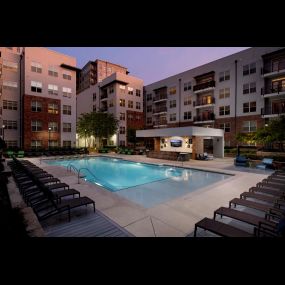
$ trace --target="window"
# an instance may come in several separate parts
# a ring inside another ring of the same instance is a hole
[[[227,106],[223,106],[219,107],[219,115],[222,116],[226,115],[230,115],[230,106],[229,105]]]
[[[42,73],[42,65],[39,63],[35,62],[31,62],[31,71],[33,72]]]
[[[58,123],[56,122],[49,122],[48,125],[48,130],[52,132],[57,132],[58,130]]]
[[[192,103],[191,96],[185,96],[184,99],[184,105],[191,105]]]
[[[147,124],[152,124],[152,117],[147,117],[147,121],[146,119]]]
[[[93,105],[93,112],[96,112],[96,105]]]
[[[120,90],[124,92],[126,88],[126,86],[124,85],[119,85]]]
[[[35,148],[35,149],[43,147],[42,146],[42,141],[38,140],[32,140],[31,143],[31,148]]]
[[[223,123],[219,125],[219,128],[224,130],[224,132],[230,132],[230,123]]]
[[[63,79],[70,80],[71,80],[71,73],[70,73],[66,71],[64,71],[63,74]]]
[[[191,90],[191,81],[187,82],[185,82],[184,85],[184,91]]]
[[[184,120],[190,120],[192,118],[192,114],[191,111],[187,111],[189,112],[184,112]]]
[[[5,140],[7,147],[8,148],[13,148],[18,146],[17,141],[13,140],[9,140],[7,141]]]
[[[128,114],[127,118],[129,119],[127,120],[133,120],[134,116],[133,118],[133,114]]]
[[[48,94],[54,95],[58,95],[58,86],[56,85],[48,84]]]
[[[219,92],[219,99],[223,99],[231,97],[230,96],[230,88],[222,88],[224,89],[220,89]]]
[[[58,71],[55,67],[51,66],[50,66],[48,70],[48,75],[55,77],[58,77]]]
[[[128,93],[129,95],[133,95],[133,88],[132,87],[128,87]]]
[[[93,101],[97,100],[96,99],[96,93],[93,93]]]
[[[48,147],[55,148],[53,147],[58,147],[58,141],[56,140],[49,140],[48,143]]]
[[[3,100],[3,109],[12,110],[17,110],[17,101],[11,101]]]
[[[5,129],[12,129],[17,130],[17,121],[9,120],[3,120],[3,125],[5,125]]]
[[[141,97],[141,90],[140,89],[136,89],[136,96]]]
[[[18,68],[18,64],[14,62],[3,60],[3,68],[8,69],[6,70],[17,72]]]
[[[125,99],[120,99],[120,105],[121,107],[125,107]],[[130,101],[129,100],[129,102],[130,102]]]
[[[71,106],[69,105],[63,105],[63,114],[67,115],[71,115]]]
[[[176,93],[176,87],[170,87],[169,90],[169,94],[171,95],[175,95]]]
[[[136,115],[136,120],[139,121],[143,118],[142,117],[141,115]]]
[[[108,88],[108,92],[109,94],[114,93],[114,86],[112,85]]]
[[[42,93],[42,83],[40,82],[35,81],[31,81],[31,91],[33,92]]]
[[[176,106],[176,100],[172,100],[168,103],[170,103],[170,108],[175,108]]]
[[[119,143],[120,146],[125,146],[125,141],[124,140],[120,140]]]
[[[152,99],[152,94],[151,93],[146,95],[146,99],[147,101],[151,101]]]
[[[252,93],[255,93],[256,91],[256,82],[252,82],[251,84],[250,82],[250,91],[248,92]]]
[[[42,110],[42,103],[39,101],[31,101],[31,111],[34,112],[41,112]]]
[[[243,66],[243,76],[245,76],[251,74],[256,73],[256,63],[254,62],[255,63],[248,64]]]
[[[128,100],[128,108],[133,108],[133,101]]]
[[[243,105],[243,113],[256,112],[256,102],[254,101],[255,102],[251,102],[245,103]]]
[[[174,114],[170,114],[170,121],[176,121],[176,113],[172,113]]]
[[[249,94],[249,84],[244,84],[243,87],[243,94]]]
[[[120,131],[119,129],[120,134],[125,134],[125,127],[120,127]]]
[[[17,82],[7,81],[3,81],[3,87],[4,89],[8,89],[13,90],[13,89],[18,87],[18,86]]]
[[[140,102],[136,102],[136,109],[140,110],[141,108],[141,103]]]
[[[152,112],[152,105],[148,105],[146,108],[147,113],[148,112]]]
[[[63,148],[71,148],[71,141],[63,141],[63,146],[62,144]]]
[[[219,82],[226,81],[226,80],[230,80],[230,72],[228,69],[227,71],[221,72],[219,74]]]
[[[36,120],[35,121],[31,121],[31,130],[34,132],[38,131],[42,131],[42,121]]]
[[[71,123],[63,123],[63,132],[71,132]]]
[[[109,107],[113,107],[114,105],[114,99],[110,99],[109,102]]]
[[[120,120],[125,121],[125,113],[120,113]]]
[[[48,106],[48,113],[53,114],[58,114],[58,104],[54,103],[49,103]]]
[[[256,130],[257,125],[256,121],[244,121],[242,124],[242,131],[245,132],[255,132]]]
[[[71,98],[72,90],[71,88],[63,87],[62,88],[63,96],[66,97]]]

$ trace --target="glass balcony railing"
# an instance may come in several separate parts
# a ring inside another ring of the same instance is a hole
[[[212,87],[215,87],[215,82],[216,81],[212,80],[211,81],[195,85],[193,88],[194,93],[195,92],[198,91]]]

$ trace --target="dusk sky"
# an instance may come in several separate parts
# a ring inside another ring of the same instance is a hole
[[[90,60],[101,59],[127,67],[130,72],[130,75],[136,76],[144,80],[144,86],[154,82],[201,65],[240,51],[248,48],[246,47],[164,47],[49,47],[49,48],[77,58],[77,67],[81,68]]]

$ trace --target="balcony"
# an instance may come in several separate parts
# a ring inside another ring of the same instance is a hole
[[[107,92],[102,94],[101,93],[100,99],[103,100],[107,100],[108,96]]]
[[[261,116],[264,118],[277,117],[283,115],[285,115],[285,102],[274,106],[270,107],[261,108]]]
[[[108,111],[108,107],[107,106],[103,106],[100,108],[100,112],[107,112]]]
[[[195,116],[193,121],[195,122],[193,123],[210,123],[214,122],[215,118],[215,114],[213,113],[207,113],[209,114],[204,114]]]
[[[158,121],[154,121],[153,123],[153,127],[155,128],[158,128],[167,127],[167,120],[162,120]]]
[[[285,73],[285,59],[282,59],[281,61],[275,64],[272,64],[270,61],[270,65],[266,65],[262,68],[261,69],[261,74],[264,78],[268,78],[273,77],[277,75],[284,75]]]
[[[207,97],[209,98],[204,98],[198,99],[198,100],[193,102],[193,105],[196,109],[206,107],[210,107],[215,105],[215,98],[213,97]]]
[[[194,93],[198,93],[214,89],[215,87],[215,82],[216,81],[212,80],[211,81],[195,85],[193,88]]]
[[[163,101],[166,101],[167,99],[167,94],[159,94],[155,95],[155,97],[153,98],[153,102],[156,103]]]
[[[265,97],[263,98],[272,97],[278,96],[282,95],[285,95],[285,86],[280,84],[279,86],[272,88],[261,88],[261,95]]]
[[[161,107],[153,109],[153,114],[157,115],[156,114],[166,113],[167,112],[167,108],[168,107],[164,106],[162,107]]]

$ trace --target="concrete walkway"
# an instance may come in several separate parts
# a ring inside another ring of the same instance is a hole
[[[253,169],[237,167],[233,166],[233,158],[215,159],[211,161],[202,161],[192,160],[187,162],[183,162],[183,166],[203,170],[232,174],[233,176],[225,180],[213,184],[183,196],[147,209],[94,184],[81,180],[79,185],[76,174],[58,166],[51,166],[37,158],[28,159],[58,178],[63,182],[80,191],[82,196],[87,196],[96,201],[96,208],[109,218],[134,235],[138,237],[184,237],[193,232],[195,223],[205,217],[213,218],[213,211],[222,206],[228,206],[228,202],[253,186],[258,182],[267,177],[271,172],[262,170],[257,171]],[[106,156],[118,157],[137,162],[144,162],[158,164],[166,164],[176,166],[182,166],[182,162],[171,161],[148,158],[141,155],[127,155],[107,154]]]

